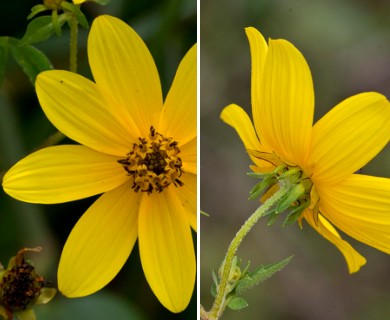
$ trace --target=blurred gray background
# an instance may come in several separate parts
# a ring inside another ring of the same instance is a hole
[[[200,160],[201,186],[201,209],[209,213],[210,217],[201,217],[200,245],[201,301],[207,310],[211,307],[212,299],[210,293],[212,269],[217,270],[231,240],[245,220],[256,208],[259,203],[246,199],[255,181],[245,175],[249,170],[250,161],[236,132],[220,120],[219,115],[223,108],[230,103],[237,103],[250,112],[250,63],[249,46],[244,31],[244,27],[251,26],[258,28],[266,38],[284,38],[293,43],[305,56],[311,69],[314,83],[316,104],[315,121],[343,99],[360,92],[369,91],[378,91],[390,98],[390,1],[380,0],[318,0],[251,0],[247,1],[227,0],[201,1],[200,12],[201,63],[200,68],[201,97],[200,124],[201,153]],[[240,247],[237,255],[245,262],[251,259],[252,266],[271,263],[294,254],[294,259],[285,269],[244,296],[249,301],[249,307],[237,313],[227,309],[223,319],[314,320],[377,320],[390,319],[390,256],[342,235],[367,259],[367,264],[357,274],[349,275],[346,263],[338,249],[324,239],[305,223],[302,231],[297,225],[282,228],[279,223],[267,228],[265,220],[258,223]],[[390,177],[390,151],[388,147],[363,169],[362,173]]]

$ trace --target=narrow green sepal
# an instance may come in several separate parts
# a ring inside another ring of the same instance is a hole
[[[267,226],[269,226],[273,225],[276,221],[279,215],[279,213],[274,212],[274,213],[270,215],[267,222]]]
[[[301,177],[302,173],[300,169],[296,168],[289,168],[291,169],[287,170],[280,175],[278,180],[290,179],[288,180],[292,183],[293,183],[297,182],[300,177]]]
[[[73,13],[77,20],[80,25],[84,28],[88,29],[89,27],[88,21],[83,13],[80,9],[80,7],[71,3],[64,1],[61,3],[61,7],[65,10]]]
[[[272,185],[276,183],[276,178],[272,176],[269,176],[267,177],[254,186],[250,192],[249,200],[253,200],[258,198]]]
[[[287,167],[285,166],[277,166],[273,171],[269,172],[262,172],[264,173],[258,172],[248,172],[247,175],[254,178],[259,179],[263,179],[269,176],[275,176],[284,169]]]
[[[276,213],[280,213],[284,211],[289,208],[294,201],[295,201],[304,194],[305,194],[305,187],[300,183],[293,185],[285,197],[282,198],[278,203],[275,210]]]
[[[20,46],[24,46],[35,43],[44,41],[50,38],[55,32],[55,28],[52,20],[52,16],[43,16],[35,19],[30,22],[27,28],[26,32],[23,37],[19,43]],[[61,27],[69,18],[69,14],[62,14],[58,16],[58,22]]]
[[[254,272],[247,273],[241,278],[236,287],[236,294],[240,294],[255,286],[269,278],[277,272],[284,268],[291,260],[293,256],[291,256],[281,261],[263,266],[258,267]]]
[[[248,303],[244,298],[235,296],[230,299],[227,306],[232,310],[239,311],[237,310],[241,310],[248,306]]]
[[[32,18],[36,15],[40,13],[48,10],[48,8],[42,4],[40,4],[33,6],[31,9],[31,13],[27,16],[27,20],[31,19]]]
[[[282,226],[286,226],[292,224],[297,221],[300,216],[305,209],[310,206],[310,201],[308,200],[301,205],[291,210],[285,219],[282,225]]]

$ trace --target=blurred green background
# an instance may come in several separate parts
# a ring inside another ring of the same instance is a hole
[[[131,1],[113,0],[105,7],[92,3],[83,4],[82,8],[90,23],[100,14],[109,14],[120,18],[133,27],[146,42],[157,62],[165,95],[170,86],[179,62],[187,51],[197,41],[197,12],[195,0],[135,0]],[[56,270],[62,246],[75,223],[87,208],[92,204],[96,197],[59,205],[32,205],[19,202],[9,197],[0,189],[0,261],[6,266],[10,257],[15,255],[20,248],[42,246],[44,250],[38,254],[29,254],[28,258],[34,261],[38,273],[56,284]],[[196,319],[196,288],[191,302],[186,311],[180,314],[172,314],[162,307],[149,288],[141,267],[136,245],[126,264],[114,280],[98,293],[85,298],[75,299],[66,299],[58,293],[54,300],[47,305],[35,307],[39,320],[50,319],[62,320],[99,319],[133,320],[154,319]],[[4,172],[13,164],[41,144],[43,140],[56,131],[44,115],[37,101],[34,89],[20,68],[14,62],[9,61],[4,82],[0,92],[0,171]],[[31,7],[42,2],[37,0],[5,0],[0,2],[0,36],[22,37],[28,23],[26,19]],[[36,44],[49,58],[56,69],[68,69],[69,28],[64,25],[62,37],[53,36],[48,42]],[[86,47],[88,30],[80,29],[79,40],[79,73],[90,78]],[[196,233],[193,239],[196,245]]]
[[[201,217],[200,245],[201,301],[207,310],[211,307],[211,272],[218,269],[231,240],[250,213],[255,212],[258,202],[246,200],[255,180],[245,175],[249,170],[250,161],[236,132],[219,119],[219,114],[226,105],[236,102],[250,112],[250,63],[249,46],[244,31],[244,27],[251,26],[258,28],[266,38],[284,38],[293,43],[305,56],[312,71],[316,96],[315,122],[338,102],[356,93],[367,91],[378,91],[390,98],[390,2],[385,0],[250,0],[246,1],[226,0],[201,1],[200,12],[200,30],[201,48],[200,83],[201,97],[200,120],[201,151],[200,164],[201,183],[200,187],[201,207],[211,217]],[[250,259],[253,266],[275,262],[293,254],[294,258],[285,269],[243,296],[249,301],[249,307],[239,312],[227,310],[222,319],[314,320],[377,320],[390,319],[390,256],[342,235],[367,259],[367,264],[357,274],[349,275],[346,262],[336,247],[326,241],[305,223],[302,231],[297,225],[282,228],[278,223],[271,227],[266,227],[266,221],[260,221],[241,245],[237,255],[245,262]],[[363,169],[362,173],[390,177],[390,151],[388,147]]]

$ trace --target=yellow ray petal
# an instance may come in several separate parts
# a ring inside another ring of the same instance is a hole
[[[76,4],[80,4],[85,2],[88,0],[73,0],[73,3]]]
[[[373,247],[390,254],[390,179],[355,174],[346,179],[342,182],[329,188],[323,187],[318,189],[320,197],[320,208],[327,219],[344,232],[362,242]]]
[[[187,214],[188,219],[191,226],[197,232],[197,176],[193,174],[187,174],[182,175],[181,180],[184,184],[182,187],[173,188],[174,192],[176,192],[181,203],[183,207]]]
[[[197,134],[197,60],[197,45],[195,44],[187,53],[182,60],[179,66],[171,88],[168,94],[161,114],[159,130],[168,136],[172,137],[183,144],[193,139]]]
[[[147,280],[154,293],[162,304],[168,309],[173,312],[180,312],[186,308],[190,300],[193,291],[195,279],[195,258],[193,244],[187,215],[175,193],[169,189],[167,189],[158,194],[144,195],[141,203],[139,221],[139,241],[140,255],[143,269]]]
[[[117,163],[118,158],[100,153],[86,147],[77,145],[65,145],[46,148],[31,154],[14,165],[5,175],[3,179],[3,187],[6,193],[19,200],[34,203],[60,203],[84,198],[111,190],[124,183],[128,178],[122,166]]]
[[[315,165],[314,180],[330,183],[336,183],[361,168],[369,161],[389,142],[390,136],[390,104],[385,97],[377,93],[363,93],[351,97],[343,101],[330,111],[314,125],[313,130],[311,161]]]
[[[38,75],[36,83],[37,96],[46,115],[49,119],[59,130],[72,139],[95,150],[109,154],[120,156],[124,156],[128,152],[131,145],[131,141],[136,141],[137,137],[124,127],[120,125],[115,105],[107,105],[94,83],[81,76],[67,71],[54,70],[44,72]]]
[[[182,160],[183,164],[183,168],[184,172],[195,174],[197,173],[197,138],[194,138],[183,146],[179,145],[180,151],[180,156]]]
[[[260,103],[259,101],[260,97],[260,91],[262,84],[263,75],[265,62],[268,51],[268,46],[264,38],[260,32],[254,28],[250,27],[245,29],[246,34],[248,38],[250,46],[251,58],[251,86],[252,112],[254,124],[257,132],[260,132],[260,107],[259,109]]]
[[[150,126],[157,127],[162,105],[162,95],[160,82],[156,66],[152,57],[148,49],[143,41],[134,30],[122,21],[116,18],[105,15],[101,15],[95,19],[92,25],[88,41],[88,55],[92,72],[95,80],[99,88],[110,93],[111,97],[115,99],[120,108],[127,108],[128,112],[140,130],[141,134],[145,135],[149,133]]]
[[[259,87],[259,104],[253,107],[260,110],[258,114],[259,122],[260,139],[264,139],[267,145],[273,148],[279,157],[287,162],[300,165],[304,164],[309,151],[314,108],[314,96],[313,85],[310,70],[302,54],[290,43],[284,40],[269,40],[269,48],[264,67],[263,78],[253,80],[260,82],[254,86]]]
[[[247,150],[254,150],[264,152],[272,153],[272,150],[269,149],[261,144],[255,132],[254,128],[250,119],[246,112],[239,106],[234,104],[231,104],[223,109],[221,115],[221,119],[226,123],[234,128],[237,132],[244,145]],[[264,166],[269,165],[267,162],[260,160],[249,153],[250,158],[256,165],[260,166]]]
[[[71,232],[65,244],[61,257],[58,270],[58,281],[59,289],[66,297],[79,297],[91,294],[99,290],[114,278],[126,261],[137,238],[137,223],[140,195],[132,190],[129,182],[117,188],[104,194],[84,213]]]
[[[366,263],[366,259],[357,252],[349,243],[342,239],[337,231],[323,216],[319,215],[317,221],[314,221],[313,215],[306,211],[304,216],[307,222],[319,233],[326,239],[335,245],[341,252],[346,260],[350,274],[356,272]]]

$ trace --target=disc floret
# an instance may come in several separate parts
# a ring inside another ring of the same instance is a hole
[[[130,152],[128,153],[126,158],[118,160],[118,163],[122,164],[125,170],[133,181],[132,189],[136,192],[140,191],[149,193],[156,192],[161,192],[166,188],[172,184],[177,187],[183,186],[183,182],[179,179],[183,175],[182,161],[179,156],[180,150],[178,146],[178,142],[169,137],[168,138],[157,132],[152,125],[149,134],[147,138],[140,137],[138,142],[134,143]]]

